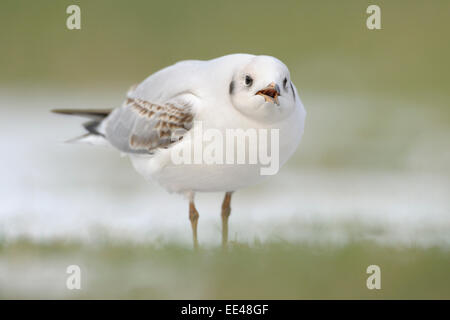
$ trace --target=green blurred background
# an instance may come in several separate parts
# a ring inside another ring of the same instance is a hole
[[[180,60],[207,59],[238,52],[276,56],[287,65],[308,113],[305,135],[299,150],[288,164],[288,175],[295,177],[290,186],[299,186],[279,202],[302,213],[327,211],[319,203],[332,207],[341,199],[340,188],[355,191],[355,196],[336,210],[336,217],[316,224],[315,220],[300,219],[301,226],[312,224],[312,234],[327,235],[340,226],[338,218],[343,211],[366,209],[380,220],[381,227],[371,225],[372,219],[353,221],[343,229],[351,241],[345,244],[328,241],[322,243],[271,241],[235,241],[227,255],[212,247],[194,255],[185,245],[147,242],[138,246],[112,238],[88,244],[69,237],[44,237],[50,227],[16,237],[8,236],[13,215],[20,216],[19,224],[26,225],[30,215],[66,209],[59,205],[12,206],[4,202],[0,215],[0,297],[133,298],[450,298],[450,239],[450,203],[446,194],[450,187],[450,0],[432,0],[363,1],[359,0],[285,1],[194,1],[42,0],[38,1],[2,0],[0,4],[0,96],[2,144],[19,155],[5,164],[3,175],[2,197],[30,201],[29,195],[42,190],[51,195],[68,194],[95,187],[107,199],[131,200],[131,194],[145,193],[137,175],[110,175],[111,170],[123,171],[129,164],[103,151],[50,150],[49,144],[72,136],[63,130],[71,122],[49,117],[48,110],[55,107],[119,107],[129,86],[142,80],[155,71]],[[439,239],[427,246],[420,233],[401,243],[365,240],[385,238],[382,210],[383,205],[419,228],[424,221],[436,221],[426,231]],[[88,271],[87,287],[82,292],[69,292],[64,288],[65,265],[80,262]],[[381,291],[368,291],[365,286],[365,268],[371,263],[380,264],[386,277]],[[242,194],[241,203],[263,206],[260,198],[275,198],[281,189],[269,185],[264,189],[259,187]],[[381,6],[382,30],[368,30],[366,9],[370,3]],[[71,3],[81,6],[81,30],[68,30],[66,9]],[[84,196],[85,202],[100,203],[103,198]],[[22,167],[21,150],[32,162]],[[25,177],[12,188],[15,174]],[[93,162],[100,164],[101,168],[86,168]],[[296,224],[286,219],[285,230]],[[237,213],[232,219],[242,226]],[[69,197],[64,206],[74,206]],[[424,220],[414,220],[418,213]]]
[[[88,1],[42,1],[4,0],[1,5],[0,33],[2,41],[1,83],[59,84],[67,87],[77,85],[89,86],[116,83],[126,86],[144,78],[154,71],[182,59],[208,59],[231,53],[244,52],[277,56],[289,66],[298,88],[344,92],[349,95],[364,92],[385,92],[421,100],[425,92],[440,95],[447,94],[450,83],[449,65],[450,45],[448,40],[450,3],[446,1],[311,1],[132,1],[105,0]],[[371,31],[365,27],[367,5],[377,3],[382,9],[382,31]],[[82,29],[77,32],[65,28],[66,19],[65,8],[71,4],[80,5],[82,12]]]

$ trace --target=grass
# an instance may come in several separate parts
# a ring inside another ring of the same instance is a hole
[[[319,244],[293,244],[281,242],[248,245],[233,243],[227,253],[218,248],[204,249],[195,253],[189,248],[178,245],[165,245],[161,246],[124,243],[105,243],[94,245],[75,243],[54,242],[38,244],[22,240],[2,245],[0,251],[0,298],[41,298],[96,299],[101,298],[114,299],[329,299],[450,299],[450,255],[448,250],[440,248],[388,247],[369,242],[355,242],[340,246]],[[73,264],[80,265],[82,274],[82,289],[70,291],[65,288],[67,266]],[[373,263],[381,267],[381,290],[368,290],[366,286],[366,268]]]

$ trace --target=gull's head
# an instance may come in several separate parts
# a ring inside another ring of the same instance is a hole
[[[235,71],[229,85],[229,91],[231,102],[236,109],[247,116],[261,121],[270,122],[277,122],[289,116],[295,109],[297,101],[299,101],[295,88],[291,80],[288,68],[279,60],[273,57],[267,56],[254,56],[246,63],[238,67]]]

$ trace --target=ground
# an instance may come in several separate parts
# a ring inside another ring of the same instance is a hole
[[[0,298],[52,298],[161,299],[382,299],[450,299],[450,287],[448,273],[450,269],[450,253],[442,248],[398,247],[383,246],[369,241],[349,243],[345,245],[319,244],[291,244],[284,242],[259,243],[247,244],[233,243],[227,253],[218,248],[204,248],[196,253],[186,246],[174,245],[161,246],[124,243],[105,242],[94,246],[88,246],[78,243],[51,242],[38,244],[23,240],[8,244],[1,244],[0,252]],[[66,285],[66,267],[75,263],[81,267],[81,290],[67,290]],[[381,290],[368,290],[365,281],[370,275],[366,273],[367,266],[377,264],[381,269]]]

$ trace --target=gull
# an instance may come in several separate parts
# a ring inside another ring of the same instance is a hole
[[[231,163],[227,161],[186,161],[178,162],[174,160],[174,154],[182,154],[200,147],[207,148],[212,138],[205,139],[205,135],[194,135],[199,128],[206,132],[213,132],[214,137],[227,137],[227,130],[248,134],[249,130],[257,132],[276,132],[275,140],[271,140],[271,157],[278,160],[279,168],[290,158],[297,148],[303,135],[306,112],[285,64],[274,57],[264,55],[232,54],[206,61],[194,60],[182,61],[158,71],[130,89],[122,105],[113,109],[57,109],[52,111],[56,113],[86,117],[90,120],[83,124],[86,133],[70,141],[84,143],[109,145],[129,157],[136,171],[148,180],[155,181],[168,191],[185,195],[189,202],[189,217],[192,229],[194,249],[198,248],[197,230],[199,215],[193,198],[197,192],[225,192],[221,208],[222,228],[222,246],[227,249],[228,239],[228,221],[231,211],[231,198],[234,191],[261,182],[269,174],[262,174],[263,162]],[[220,151],[225,150],[223,157],[236,154],[239,145],[229,148],[231,141],[218,141],[215,156],[220,156]],[[258,149],[250,135],[245,135],[243,141],[249,141],[244,146],[244,156],[250,157],[250,153]]]

